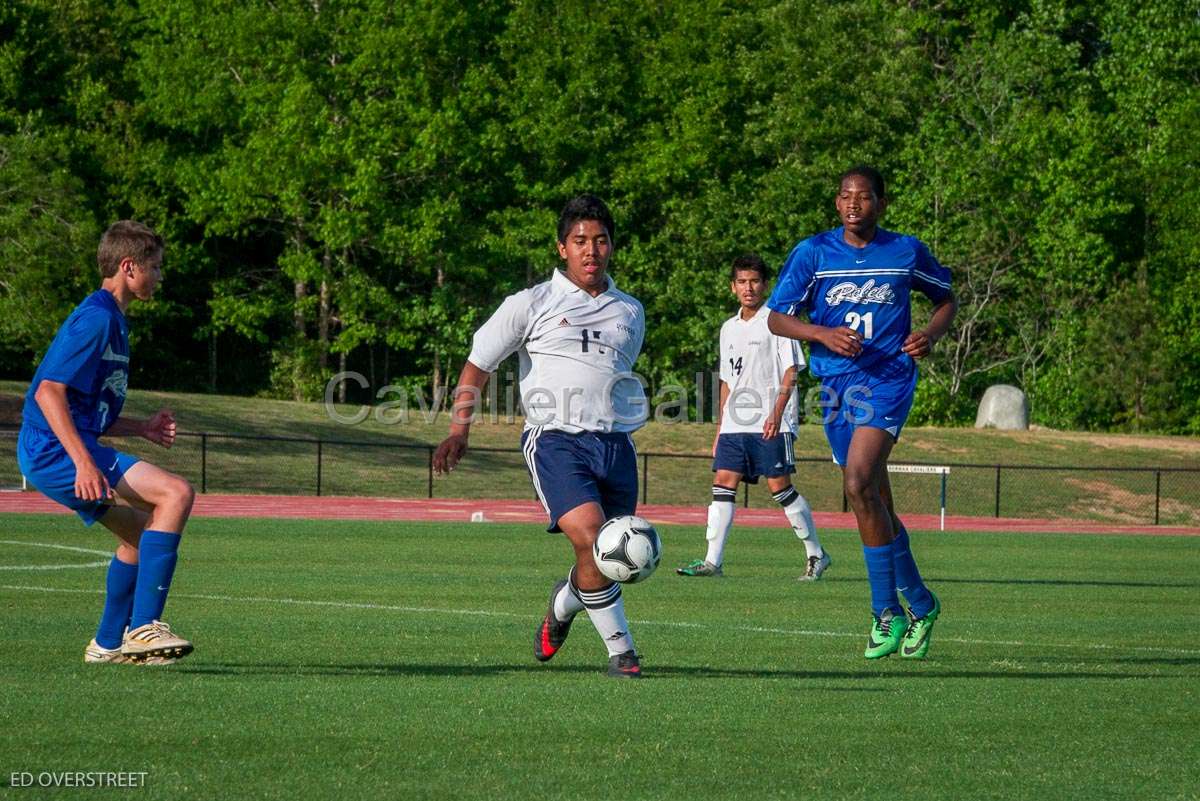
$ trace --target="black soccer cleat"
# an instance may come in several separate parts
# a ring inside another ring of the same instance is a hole
[[[638,679],[642,677],[639,659],[635,651],[632,650],[610,657],[607,676],[615,678]]]
[[[534,654],[536,659],[541,662],[549,661],[558,651],[566,640],[574,617],[564,622],[559,621],[554,614],[554,603],[557,596],[568,581],[564,579],[555,584],[552,590],[548,608],[545,616],[535,631],[534,646]]]

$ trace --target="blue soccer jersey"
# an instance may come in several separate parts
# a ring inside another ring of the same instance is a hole
[[[25,424],[50,432],[50,426],[33,396],[43,380],[49,380],[67,385],[68,407],[77,430],[82,433],[103,434],[120,415],[126,397],[129,359],[128,325],[111,292],[98,290],[86,298],[63,323],[37,369],[25,399],[22,416]]]
[[[811,343],[810,371],[820,377],[839,375],[869,367],[884,360],[896,358],[910,359],[901,349],[911,330],[911,292],[918,289],[936,304],[950,297],[950,274],[918,239],[877,228],[875,238],[864,248],[855,248],[844,241],[842,226],[801,241],[790,253],[767,305],[776,312],[797,316],[804,311],[812,324],[833,328],[844,326],[857,331],[863,338],[863,351],[855,358],[842,357],[819,343]]]

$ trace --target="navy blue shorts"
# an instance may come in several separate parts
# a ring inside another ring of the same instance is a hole
[[[18,439],[18,464],[22,473],[35,488],[49,498],[76,512],[86,525],[90,526],[100,519],[111,506],[111,502],[82,500],[75,495],[76,469],[65,449],[54,434],[31,426],[22,426]],[[141,460],[136,457],[99,444],[93,434],[81,432],[81,438],[99,470],[105,475],[110,487],[115,489],[126,471]]]
[[[523,431],[522,448],[535,490],[549,517],[548,532],[561,532],[558,521],[564,514],[585,503],[594,502],[601,506],[606,519],[635,513],[638,496],[637,458],[631,437],[626,433],[601,433],[587,432],[576,434],[536,427]]]
[[[760,476],[771,478],[788,475],[795,473],[794,458],[794,434],[783,432],[767,441],[759,434],[743,433],[722,434],[718,436],[716,453],[713,464],[713,471],[728,470],[739,473],[747,483],[756,484]]]
[[[911,410],[918,378],[918,369],[912,358],[906,357],[871,366],[868,370],[822,378],[821,388],[825,430],[835,462],[841,466],[845,465],[849,446],[855,429],[859,427],[872,427],[886,430],[896,442]]]

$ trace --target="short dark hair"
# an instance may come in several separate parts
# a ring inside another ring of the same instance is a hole
[[[872,166],[864,165],[859,165],[853,167],[842,174],[839,180],[839,188],[846,179],[853,176],[859,176],[867,179],[870,183],[875,194],[879,198],[886,198],[885,183],[881,173]]]
[[[566,204],[561,213],[558,224],[558,242],[565,242],[572,227],[578,222],[588,220],[594,220],[602,223],[615,246],[615,229],[612,214],[602,200],[590,194],[582,194],[572,199]]]
[[[756,254],[750,254],[740,255],[734,259],[730,271],[730,281],[736,280],[737,273],[741,271],[757,271],[764,282],[770,280],[771,276],[770,269],[762,258]]]
[[[164,240],[149,227],[139,222],[130,220],[121,220],[111,225],[102,236],[98,247],[97,256],[98,265],[102,276],[108,279],[116,274],[120,264],[124,259],[128,258],[145,267],[153,258],[161,258],[165,248]]]

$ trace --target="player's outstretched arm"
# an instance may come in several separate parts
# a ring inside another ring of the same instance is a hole
[[[491,375],[468,360],[464,363],[454,395],[451,413],[451,422],[449,434],[436,449],[433,456],[433,468],[435,473],[439,475],[453,471],[467,450],[470,429],[483,389]]]
[[[956,314],[958,306],[955,296],[951,294],[934,308],[929,324],[923,329],[909,333],[902,348],[903,352],[914,358],[922,358],[930,353],[934,344],[947,332]]]
[[[804,322],[793,316],[771,311],[768,320],[768,328],[773,334],[803,341],[820,343],[833,352],[852,359],[862,351],[862,337],[852,329],[845,327],[832,328]]]
[[[80,436],[70,413],[67,398],[67,384],[43,379],[34,394],[34,398],[55,435],[66,451],[76,468],[75,489],[76,498],[91,501],[111,499],[112,491],[104,475],[96,465]]]
[[[119,418],[106,431],[106,436],[117,437],[137,436],[169,449],[175,441],[177,430],[177,424],[173,412],[169,409],[163,409],[147,420]]]

